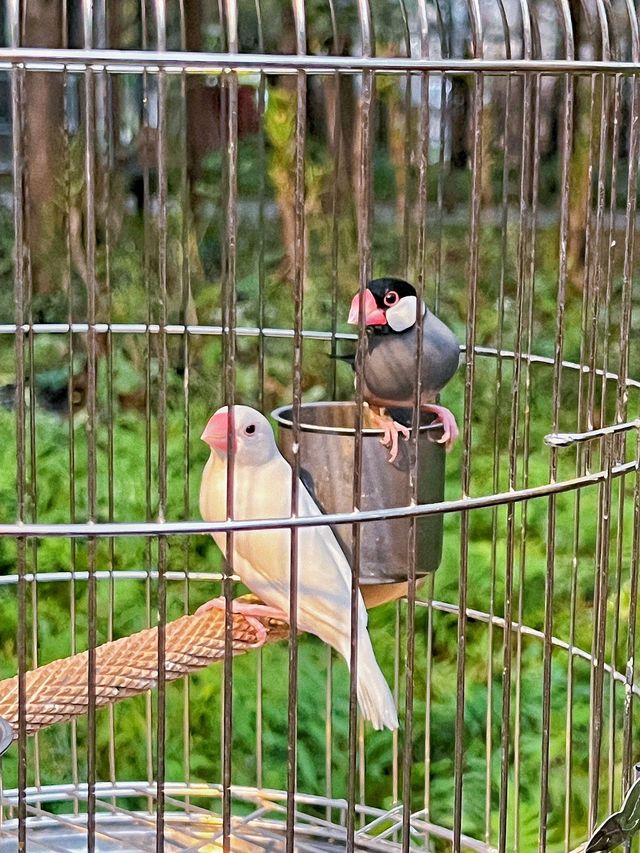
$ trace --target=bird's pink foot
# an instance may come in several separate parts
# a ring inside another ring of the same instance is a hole
[[[459,432],[454,415],[445,407],[434,404],[426,404],[422,406],[422,410],[436,414],[437,418],[432,425],[441,425],[443,430],[443,434],[437,441],[438,443],[445,444],[447,450],[450,450],[459,436]]]
[[[407,441],[411,433],[408,428],[394,421],[390,421],[390,424],[384,429],[384,433],[381,442],[385,447],[390,447],[389,463],[393,463],[397,457],[398,449],[398,435],[402,434]]]
[[[389,464],[396,460],[398,450],[398,435],[402,434],[406,441],[410,435],[410,430],[406,427],[394,421],[390,416],[381,414],[371,411],[371,420],[374,426],[383,430],[383,435],[379,442],[386,447],[390,447]]]
[[[265,644],[267,637],[267,631],[261,619],[272,618],[282,622],[288,622],[288,616],[282,611],[277,608],[261,604],[245,603],[236,599],[232,603],[232,613],[242,615],[245,619],[255,630],[257,639],[251,647],[258,648]],[[207,601],[196,610],[196,616],[212,609],[224,612],[226,606],[224,596]]]

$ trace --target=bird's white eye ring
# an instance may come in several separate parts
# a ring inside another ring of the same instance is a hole
[[[249,424],[245,429],[245,434],[249,435],[253,435],[254,434],[256,429],[255,424]]]
[[[385,294],[383,300],[385,305],[389,307],[395,305],[399,300],[398,294],[394,291],[390,291]]]

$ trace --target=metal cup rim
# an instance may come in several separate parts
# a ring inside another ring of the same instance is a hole
[[[308,423],[301,420],[299,427],[302,432],[310,432],[324,434],[349,435],[354,437],[356,430],[352,427],[343,427],[325,426]],[[293,428],[293,421],[291,417],[285,417],[283,412],[291,412],[294,404],[286,404],[271,411],[271,417],[277,422],[279,426],[288,429]],[[352,401],[319,401],[315,402],[301,403],[301,411],[329,406],[344,408],[354,408],[356,404]],[[366,427],[361,431],[365,435],[377,436],[383,434],[383,429]],[[431,430],[437,430],[441,428],[441,424],[422,424],[419,429],[420,434]]]

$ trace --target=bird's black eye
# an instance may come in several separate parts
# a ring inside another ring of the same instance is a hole
[[[388,291],[384,296],[383,300],[385,305],[389,307],[393,306],[399,301],[399,297],[396,291]]]
[[[245,434],[249,435],[253,435],[254,434],[256,429],[255,424],[249,424],[245,429]]]

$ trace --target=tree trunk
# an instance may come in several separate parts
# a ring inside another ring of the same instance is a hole
[[[64,244],[59,240],[62,208],[60,202],[63,147],[63,82],[61,74],[42,72],[28,72],[25,76],[24,120],[25,124],[24,153],[27,166],[25,179],[26,197],[26,237],[29,253],[33,294],[49,294],[59,286],[62,256],[57,247]],[[63,47],[62,20],[62,0],[33,0],[26,4],[22,43],[25,47]]]
[[[599,114],[595,104],[592,116],[591,103],[592,78],[582,78],[578,77],[574,89],[574,117],[572,147],[570,166],[570,189],[571,205],[569,221],[567,255],[569,282],[580,291],[584,286],[586,234],[589,223],[589,167],[591,152],[591,133],[597,133],[597,127],[591,127],[592,121],[596,121]],[[581,58],[581,50],[584,44],[589,43],[589,36],[586,30],[586,21],[580,0],[570,0],[570,8],[574,26],[576,58]]]
[[[198,213],[201,200],[197,192],[197,186],[203,175],[203,160],[209,151],[219,149],[221,144],[220,107],[220,92],[219,87],[208,86],[206,76],[189,74],[186,79],[187,157],[187,173],[191,209],[197,223],[199,223]],[[200,52],[203,48],[203,15],[202,0],[185,0],[184,4],[186,28],[185,49],[191,52]]]

